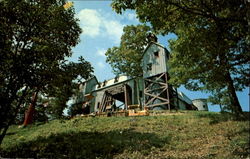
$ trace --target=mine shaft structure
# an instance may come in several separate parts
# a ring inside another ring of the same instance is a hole
[[[177,89],[173,88],[168,82],[170,78],[168,74],[169,69],[167,64],[169,59],[170,54],[166,48],[157,42],[157,37],[153,34],[149,34],[147,38],[148,44],[144,51],[143,56],[141,63],[143,73],[143,77],[132,78],[122,75],[99,83],[95,76],[87,80],[81,85],[82,95],[83,97],[80,102],[87,103],[90,107],[90,113],[100,113],[118,111],[124,110],[129,112],[132,108],[138,110],[163,110],[182,109],[184,110],[192,108],[192,101],[182,93],[177,91]],[[121,107],[115,104],[120,103],[116,101],[123,103]]]
[[[170,90],[171,92],[168,82],[169,77],[167,72],[168,72],[167,64],[169,57],[169,53],[163,46],[158,43],[157,42],[157,37],[153,34],[149,34],[147,38],[147,40],[149,43],[147,48],[145,49],[142,62],[143,70],[144,92],[144,107],[149,107],[149,109],[166,109],[170,110],[171,109],[170,104]]]
[[[83,114],[89,114],[91,113],[100,114],[108,112],[128,112],[134,115],[143,115],[147,114],[146,110],[173,110],[171,109],[192,110],[208,110],[203,99],[197,99],[196,103],[197,107],[195,107],[193,103],[186,95],[181,92],[178,92],[176,88],[172,87],[168,82],[170,78],[168,74],[169,69],[167,64],[169,59],[170,54],[166,48],[157,42],[157,38],[153,33],[148,33],[147,40],[148,44],[144,51],[141,63],[143,73],[143,77],[132,78],[122,75],[109,80],[106,80],[100,83],[95,76],[92,77],[83,82],[79,87],[79,93],[74,96],[73,99],[74,103],[82,104]],[[32,115],[37,96],[37,93],[33,95],[33,99],[25,118],[24,126],[30,123],[32,119]],[[116,107],[116,101],[124,103]],[[135,112],[134,109],[141,110],[141,112]],[[202,102],[202,107],[200,106]]]

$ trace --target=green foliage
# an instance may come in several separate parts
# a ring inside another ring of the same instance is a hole
[[[177,86],[184,84],[188,89],[206,91],[210,92],[216,90],[220,90],[227,89],[230,96],[230,104],[233,111],[239,115],[242,111],[238,99],[235,92],[244,89],[249,83],[249,65],[250,55],[249,50],[250,42],[250,38],[248,22],[249,17],[247,13],[249,9],[249,3],[244,0],[213,1],[205,0],[182,1],[164,0],[166,1],[158,0],[149,1],[135,0],[113,0],[112,7],[116,12],[121,13],[127,9],[132,9],[136,11],[137,15],[142,22],[150,22],[155,32],[165,34],[171,32],[176,34],[177,38],[170,41],[171,54],[170,65],[170,73],[171,77],[170,82]]]
[[[145,25],[138,25],[136,26],[133,25],[129,26],[125,26],[123,30],[123,34],[121,38],[121,42],[119,47],[117,47],[109,48],[105,54],[107,56],[107,60],[106,60],[111,66],[115,74],[125,74],[132,77],[141,76],[142,76],[141,60],[143,55],[144,49],[147,44],[146,38],[147,36],[147,32],[150,31],[150,27],[149,27]]]
[[[195,112],[176,113],[172,113],[162,116],[132,117],[108,117],[84,118],[80,117],[69,120],[55,120],[43,125],[34,125],[18,129],[17,126],[12,126],[8,132],[6,137],[2,145],[2,149],[0,153],[1,157],[18,157],[26,158],[30,157],[37,158],[126,158],[216,158],[220,159],[248,157],[249,147],[249,119],[244,121],[233,121],[228,114],[224,114],[208,112]],[[218,123],[210,123],[216,119]]]
[[[42,104],[38,105],[37,104],[34,117],[34,121],[39,122],[44,122],[48,121],[49,118],[47,114],[46,107]]]
[[[71,48],[75,46],[79,41],[79,37],[81,30],[75,18],[75,13],[73,7],[66,9],[64,8],[65,0],[48,0],[38,1],[16,0],[0,0],[0,56],[0,112],[0,143],[1,143],[8,125],[13,122],[21,105],[29,94],[29,92],[38,91],[47,93],[49,87],[62,87],[69,87],[67,86],[71,80],[76,78],[77,74],[83,77],[88,77],[91,70],[90,64],[81,59],[80,64],[66,63],[65,58],[71,56],[72,53]],[[83,68],[82,72],[78,71]]]
[[[55,118],[61,118],[63,114],[63,110],[67,107],[67,103],[72,95],[76,93],[75,90],[78,89],[79,84],[83,79],[87,79],[92,76],[91,74],[93,71],[93,69],[89,62],[85,61],[83,57],[79,57],[79,61],[77,62],[72,62],[64,63],[61,67],[56,73],[57,78],[54,79],[48,86],[46,91],[48,95],[48,96],[53,97],[50,104],[48,108],[50,112],[51,115]]]
[[[81,114],[83,114],[83,108],[82,104],[83,106],[82,102],[80,103],[75,103],[70,106],[68,110],[68,115],[72,116],[71,117]]]
[[[232,109],[231,103],[230,102],[230,98],[231,98],[229,93],[228,93],[226,89],[222,90],[215,90],[211,96],[209,96],[208,101],[209,102],[213,105],[219,105],[221,110],[221,112],[227,111],[231,111]]]

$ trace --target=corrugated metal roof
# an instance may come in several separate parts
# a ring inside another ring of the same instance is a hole
[[[193,104],[191,99],[186,96],[183,92],[178,92],[178,98],[184,101],[189,104]]]
[[[96,85],[95,88],[94,92],[95,91],[97,91],[107,88],[123,83],[127,82],[131,80],[134,80],[134,78],[130,78],[129,76],[120,76],[117,78],[118,77],[108,80],[107,80],[101,83],[100,84],[99,82],[100,86]]]

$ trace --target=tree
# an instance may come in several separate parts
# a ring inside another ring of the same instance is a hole
[[[83,114],[83,105],[82,107],[83,103],[75,103],[70,106],[72,107],[69,107],[68,112],[68,113],[71,117],[81,114]]]
[[[220,107],[221,112],[230,111],[232,110],[230,100],[231,96],[230,98],[230,94],[228,94],[227,89],[223,89],[225,90],[215,90],[214,93],[213,91],[211,96],[209,96],[208,101],[209,102],[213,105],[219,105]]]
[[[143,22],[150,22],[154,30],[158,33],[166,34],[170,32],[177,34],[177,38],[170,41],[171,55],[170,66],[171,68],[170,73],[171,77],[170,82],[175,85],[185,84],[188,89],[194,90],[209,91],[227,89],[229,94],[233,112],[237,115],[241,114],[242,110],[235,91],[240,91],[249,84],[249,65],[250,55],[249,50],[250,38],[248,22],[249,16],[249,2],[242,0],[235,1],[235,0],[220,1],[214,0],[195,0],[191,1],[169,0],[164,1],[158,0],[147,1],[137,0],[127,0],[123,1],[119,0],[113,0],[112,7],[119,13],[127,9],[135,9],[138,17]]]
[[[47,104],[49,103],[49,99],[45,97],[40,93],[39,93],[37,97],[36,106],[36,110],[35,108],[33,116],[34,120],[34,121],[43,122],[48,121],[49,117],[47,111]],[[31,89],[25,98],[21,106],[20,107],[16,117],[14,123],[11,124],[16,124],[20,125],[23,124],[25,118],[26,112],[31,102],[32,93],[35,94],[32,91]],[[13,105],[15,105],[14,103]]]
[[[74,94],[75,94],[74,90],[78,88],[78,85],[84,80],[82,79],[87,79],[91,76],[92,76],[93,69],[89,62],[85,61],[83,57],[81,56],[80,55],[78,62],[72,62],[64,61],[57,70],[53,70],[56,72],[53,72],[55,77],[42,91],[41,93],[43,93],[43,97],[38,98],[38,100],[42,100],[44,96],[45,97],[45,101],[48,101],[48,104],[46,108],[47,115],[48,115],[50,119],[59,119],[63,117],[63,112],[66,107],[67,107],[67,103],[72,96]],[[38,113],[36,109],[34,112],[30,114],[30,118],[32,119],[34,115]],[[30,108],[29,106],[28,111],[26,112],[30,111],[29,109],[35,109],[35,104],[30,106],[34,108]],[[43,106],[43,103],[40,102],[40,106],[44,107]],[[29,123],[24,122],[24,126]],[[39,108],[39,104],[36,108],[40,109]],[[28,118],[28,115],[25,117]],[[42,110],[41,107],[40,110]]]
[[[107,56],[107,60],[106,60],[111,66],[115,74],[125,74],[132,77],[141,76],[142,76],[142,69],[140,65],[143,54],[145,47],[147,44],[146,38],[147,36],[147,32],[150,31],[150,27],[149,27],[145,25],[138,25],[136,26],[133,25],[129,26],[125,26],[123,30],[123,34],[121,38],[120,46],[118,47],[109,48],[105,54]]]
[[[57,71],[57,78],[47,87],[47,91],[46,91],[48,96],[53,97],[51,103],[48,108],[50,111],[51,115],[55,118],[61,118],[63,115],[63,111],[67,106],[66,104],[75,92],[74,90],[78,89],[79,84],[84,80],[82,79],[87,79],[92,76],[93,69],[89,62],[85,61],[83,57],[79,57],[78,63],[74,62],[64,63],[66,64],[62,65],[59,71]]]
[[[73,7],[65,9],[63,6],[66,2],[62,0],[2,0],[0,3],[0,71],[0,131],[0,145],[10,124],[14,121],[20,107],[29,91],[32,90],[31,92],[42,91],[57,77],[55,72],[60,68],[63,63],[65,57],[72,56],[71,48],[75,46],[79,41],[79,34],[82,32],[74,16],[74,11]]]

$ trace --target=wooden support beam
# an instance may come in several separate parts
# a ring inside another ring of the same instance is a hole
[[[154,98],[158,98],[162,100],[169,100],[161,97],[160,96],[161,94],[167,90],[167,88],[165,88],[160,92],[156,94],[158,95],[151,94],[147,92],[143,92],[146,93],[144,94],[150,96]],[[152,99],[152,101],[153,101],[153,100]]]
[[[125,105],[125,110],[129,109],[128,108],[128,98],[126,85],[124,85],[124,91]]]
[[[161,79],[164,75],[164,73],[162,73],[158,78],[156,75],[157,78],[153,80],[149,79],[144,79],[144,81],[146,81],[150,83],[151,84],[146,87],[151,87],[155,82]],[[160,82],[160,84],[165,85],[165,83]],[[156,77],[151,77],[154,78]]]
[[[149,93],[152,92],[164,89],[167,87],[163,86],[165,87],[161,87],[153,89],[147,89],[149,88],[145,89],[145,92]]]
[[[170,111],[170,109],[169,90],[168,90],[167,73],[163,73],[156,76],[150,78],[144,79],[144,83],[145,87],[144,88],[144,92],[145,96],[144,105],[148,107],[153,107],[167,104],[167,107]],[[159,102],[154,104],[155,100],[157,100],[158,98]],[[164,94],[165,93],[167,94]]]
[[[124,87],[124,91],[125,103],[125,110],[128,110],[128,105],[132,104],[131,103],[131,101],[129,93],[129,89],[127,85],[125,83]]]
[[[104,95],[103,96],[99,111],[100,112],[105,112],[107,108],[107,106],[112,106],[114,102],[113,96],[107,92],[105,91]]]
[[[165,74],[166,84],[168,84],[167,81],[168,83],[168,79],[167,74]],[[168,89],[166,90],[167,94],[167,99],[169,99],[169,90]],[[168,106],[169,112],[171,108],[170,107],[170,103],[169,101]]]
[[[106,93],[104,92],[102,99],[102,101],[100,105],[100,110],[99,108],[100,112],[103,112],[104,102],[105,104]]]
[[[148,87],[153,85],[154,84],[158,84],[162,85],[167,86],[167,84],[162,82],[158,82],[158,80],[148,80],[148,79],[145,81],[150,82],[150,85]]]
[[[167,101],[165,102],[170,101],[168,99],[160,97],[159,95],[155,95],[146,93],[145,94],[154,98],[150,99],[153,100],[151,102],[155,99],[159,99],[163,101]],[[147,102],[150,103],[150,102],[151,101]]]
[[[150,107],[154,107],[166,104],[169,104],[169,102],[162,102],[164,103],[159,103],[148,105],[146,106]]]

